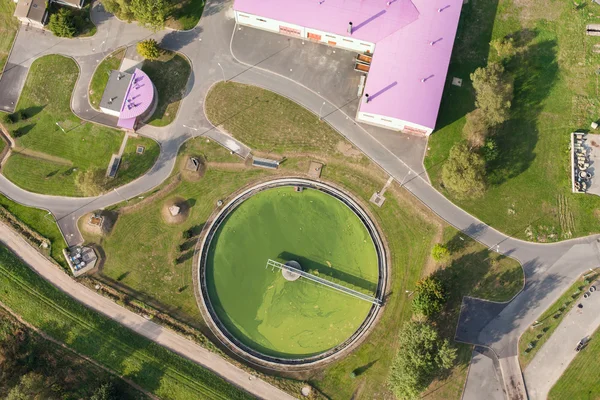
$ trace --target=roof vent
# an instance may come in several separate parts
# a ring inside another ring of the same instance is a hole
[[[351,22],[350,21],[347,29],[347,32],[351,35],[352,35],[353,23]]]
[[[33,8],[37,8],[39,6],[37,4],[33,4]]]

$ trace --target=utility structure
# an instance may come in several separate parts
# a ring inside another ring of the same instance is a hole
[[[371,303],[379,307],[382,305],[382,301],[376,298],[330,281],[309,273],[301,270],[299,262],[292,261],[285,264],[269,259],[265,268],[271,267],[273,271],[276,268],[289,275],[302,277],[311,281],[360,299]]]

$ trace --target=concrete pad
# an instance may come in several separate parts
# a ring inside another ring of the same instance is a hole
[[[473,350],[471,362],[467,378],[467,382],[463,393],[462,400],[480,400],[484,398],[487,400],[506,400],[506,395],[503,386],[498,360],[492,352],[484,348],[477,347]],[[476,368],[472,368],[476,365]]]
[[[488,343],[480,343],[479,335],[483,328],[501,312],[505,308],[506,304],[502,303],[496,303],[464,296],[461,306],[460,315],[455,337],[455,340],[466,343],[486,345]]]
[[[0,81],[0,109],[7,112],[12,112],[14,111],[22,89],[26,80],[29,68],[27,68],[19,64],[7,63],[5,70]]]

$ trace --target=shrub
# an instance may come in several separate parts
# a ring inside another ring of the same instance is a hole
[[[148,39],[140,42],[137,45],[137,51],[140,55],[146,59],[157,59],[160,55],[161,51],[156,40],[152,39]]]
[[[49,30],[55,35],[59,37],[73,37],[76,31],[73,20],[73,14],[71,10],[64,8],[60,8],[58,12],[54,13],[50,16],[50,20],[48,26]]]
[[[496,143],[494,139],[490,138],[486,138],[484,146],[481,149],[481,153],[486,162],[490,162],[494,160],[498,157],[499,153],[499,151]]]
[[[432,257],[433,257],[435,261],[444,261],[448,259],[450,254],[449,249],[445,246],[438,243],[433,246],[432,251]]]
[[[476,106],[481,109],[487,125],[491,127],[502,123],[508,119],[513,95],[513,84],[511,79],[505,74],[504,67],[497,63],[490,63],[486,68],[478,68],[470,75],[476,94]]]
[[[504,38],[502,39],[497,39],[491,42],[491,46],[495,49],[500,59],[504,60],[508,59],[512,57],[517,53],[517,49],[514,43],[514,38]]]
[[[387,382],[397,398],[406,399],[416,399],[435,377],[452,366],[456,356],[456,349],[452,348],[447,340],[440,339],[437,331],[429,324],[425,322],[409,321],[401,329],[399,337],[399,348],[392,365],[392,370]]]
[[[11,124],[15,122],[15,118],[13,114],[11,114],[6,113],[2,115],[2,122],[6,124]]]
[[[414,296],[412,304],[415,313],[429,317],[441,311],[446,299],[446,293],[441,281],[435,277],[429,276],[417,282]]]
[[[455,195],[458,199],[477,198],[483,196],[486,187],[485,182],[485,163],[481,155],[470,151],[465,142],[459,142],[451,148],[449,156],[442,168],[442,180],[445,187]]]
[[[478,108],[466,115],[466,123],[463,129],[463,133],[471,148],[476,149],[481,148],[485,143],[489,130],[483,111]]]

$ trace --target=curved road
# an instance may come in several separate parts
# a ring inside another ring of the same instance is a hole
[[[247,156],[250,150],[243,144],[215,129],[201,111],[206,93],[213,84],[223,79],[259,86],[287,97],[318,114],[325,100],[324,120],[349,140],[436,214],[459,230],[492,249],[521,261],[526,279],[525,289],[509,303],[501,305],[470,299],[464,301],[456,339],[490,348],[502,374],[503,388],[511,399],[525,397],[525,390],[517,356],[517,346],[520,335],[582,272],[600,263],[597,236],[550,244],[538,244],[521,241],[497,231],[453,204],[430,185],[426,178],[409,167],[399,155],[395,154],[349,116],[315,92],[287,78],[256,66],[244,65],[231,54],[230,45],[235,26],[230,2],[207,1],[201,21],[194,29],[184,32],[169,31],[154,34],[136,25],[122,23],[103,11],[98,3],[94,5],[93,19],[98,25],[98,33],[91,38],[72,40],[60,39],[21,27],[0,85],[0,108],[9,108],[15,104],[26,77],[27,70],[35,58],[45,54],[57,53],[72,56],[82,69],[72,99],[72,110],[81,118],[110,125],[111,121],[91,108],[87,99],[87,86],[96,66],[102,58],[120,46],[129,45],[148,37],[156,38],[163,47],[186,54],[192,64],[192,74],[187,86],[187,92],[175,122],[164,128],[144,127],[138,132],[159,141],[161,151],[158,161],[146,175],[112,192],[93,198],[69,198],[34,194],[21,189],[0,175],[0,192],[20,203],[48,210],[55,216],[68,244],[81,243],[82,238],[77,228],[77,220],[84,214],[145,193],[163,182],[172,173],[178,149],[185,140],[195,136],[206,135],[243,156]],[[485,392],[486,380],[479,377],[495,372],[485,369],[488,363],[472,363],[464,394]]]

